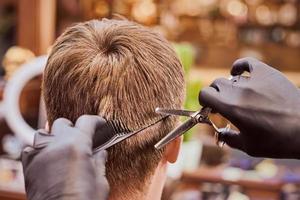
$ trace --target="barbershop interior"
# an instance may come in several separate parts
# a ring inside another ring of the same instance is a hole
[[[165,37],[172,45],[183,66],[186,83],[186,95],[183,108],[195,112],[201,109],[198,98],[201,89],[210,85],[218,77],[229,78],[233,61],[243,57],[253,57],[264,62],[280,71],[296,86],[300,87],[300,0],[295,0],[0,0],[0,169],[0,200],[26,200],[23,171],[20,155],[24,147],[29,143],[35,130],[45,127],[47,121],[45,107],[41,94],[42,75],[47,57],[55,40],[69,27],[76,23],[94,19],[127,19],[143,25]],[[217,141],[214,128],[203,123],[199,123],[183,135],[183,140],[177,161],[169,165],[161,199],[166,200],[300,200],[300,161],[296,159],[275,159],[254,157]],[[211,113],[210,118],[217,127],[234,127],[228,120],[217,113]],[[180,117],[181,124],[189,117]]]

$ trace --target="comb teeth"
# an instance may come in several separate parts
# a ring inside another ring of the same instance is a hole
[[[118,120],[109,120],[108,122],[113,128],[115,132],[115,133],[119,134],[120,133],[126,133],[124,134],[131,132],[123,123]]]

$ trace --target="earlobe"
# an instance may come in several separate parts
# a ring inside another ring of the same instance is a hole
[[[175,163],[177,160],[179,153],[181,145],[183,138],[181,135],[180,137],[178,137],[171,142],[166,146],[165,157],[166,161],[168,161],[170,163]]]

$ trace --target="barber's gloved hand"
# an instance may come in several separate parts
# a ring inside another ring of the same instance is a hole
[[[234,79],[230,80],[223,78],[218,79],[213,82],[210,87],[205,88],[200,92],[199,99],[201,105],[210,107],[215,111],[219,113],[226,118],[239,129],[239,132],[233,130],[225,131],[220,135],[220,139],[230,146],[242,150],[250,155],[260,157],[283,158],[300,158],[300,90],[288,80],[282,73],[271,67],[253,58],[244,58],[236,61],[233,65],[231,73]],[[246,71],[250,72],[250,77],[241,75]]]
[[[104,119],[98,116],[84,115],[78,118],[74,126],[68,119],[61,118],[54,121],[50,134],[55,136],[50,136],[45,130],[41,130],[37,133],[39,138],[48,137],[53,137],[53,140],[44,148],[34,148],[29,147],[25,148],[22,154],[22,161],[25,180],[25,186],[28,200],[56,200],[60,199],[69,200],[103,200],[107,199],[109,188],[108,183],[105,177],[105,173],[106,151],[101,151],[96,155],[92,155],[92,139],[95,131],[106,123]],[[97,166],[97,175],[95,169],[95,163]]]

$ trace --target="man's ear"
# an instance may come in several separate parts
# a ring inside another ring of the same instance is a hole
[[[164,154],[165,160],[169,162],[170,163],[175,163],[177,160],[179,153],[181,145],[183,138],[181,135],[180,137],[178,137],[171,142],[166,146],[166,150]]]

